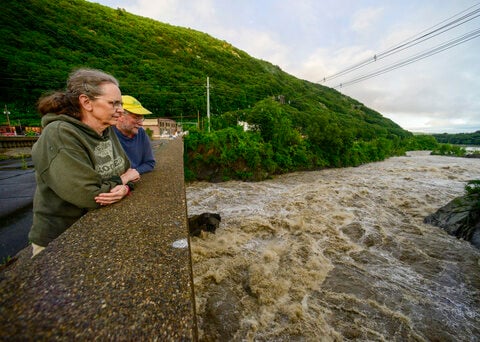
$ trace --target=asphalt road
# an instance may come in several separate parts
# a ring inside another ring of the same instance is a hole
[[[16,255],[20,250],[28,246],[28,235],[32,222],[32,207],[33,197],[36,185],[32,163],[30,157],[23,160],[20,159],[0,161],[0,263],[8,257]]]

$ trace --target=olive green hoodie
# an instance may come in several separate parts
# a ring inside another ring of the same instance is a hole
[[[28,238],[34,243],[41,246],[45,246],[57,237],[90,209],[99,208],[94,198],[101,193],[108,192],[117,185],[122,183],[120,176],[131,166],[128,159],[111,127],[105,130],[101,136],[90,127],[75,118],[66,115],[48,114],[42,117],[43,132],[32,148],[32,158],[34,165],[37,184],[33,204],[33,224]]]

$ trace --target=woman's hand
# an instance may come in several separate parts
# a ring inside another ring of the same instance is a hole
[[[127,195],[128,195],[129,191],[129,187],[126,185],[118,185],[113,188],[107,193],[101,193],[97,196],[95,197],[95,201],[99,204],[103,206],[115,203],[119,201]]]
[[[140,176],[139,172],[135,169],[129,168],[125,173],[120,176],[122,180],[123,184],[125,184],[131,181],[132,182],[138,182],[136,181],[140,180]]]

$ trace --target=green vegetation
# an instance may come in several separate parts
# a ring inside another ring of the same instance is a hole
[[[0,152],[0,160],[21,159],[22,161],[22,169],[28,169],[28,165],[25,159],[25,158],[29,158],[31,155],[27,153],[27,154],[22,152],[18,153],[11,153],[7,154],[2,152],[1,154]]]
[[[153,136],[153,132],[150,128],[146,128],[145,131],[148,136],[151,141]]]
[[[465,133],[449,134],[445,133],[441,134],[432,134],[439,143],[445,143],[463,145],[480,145],[480,131],[477,131],[473,133]]]
[[[28,155],[22,154],[21,156],[22,164],[21,169],[24,170],[28,169],[28,166],[26,158],[28,158]]]
[[[187,180],[201,179],[211,181],[222,181],[231,179],[260,180],[279,174],[296,170],[310,170],[328,167],[357,166],[367,162],[378,161],[394,155],[402,155],[408,150],[428,150],[436,148],[438,144],[432,136],[380,136],[373,137],[369,140],[356,138],[350,130],[341,128],[340,124],[333,119],[320,125],[313,124],[302,128],[305,114],[288,105],[279,103],[272,99],[267,99],[256,104],[253,108],[239,112],[229,112],[215,119],[212,124],[214,130],[209,133],[191,130],[185,138],[185,174]],[[247,121],[251,127],[251,131],[245,131],[234,123],[238,121]]]
[[[466,183],[468,184],[465,187],[465,189],[468,195],[472,195],[477,194],[475,195],[480,195],[480,180],[473,180]]]
[[[433,149],[431,154],[435,155],[439,155],[452,156],[462,157],[466,155],[466,149],[463,147],[458,145],[444,144],[438,144],[438,146],[434,149]]]
[[[25,131],[25,136],[28,137],[33,137],[37,136],[36,132],[32,131],[27,131],[26,133]],[[33,125],[31,126],[38,126],[35,124]]]
[[[438,144],[432,136],[415,136],[375,111],[333,89],[295,78],[269,62],[253,58],[230,44],[194,30],[170,25],[82,0],[3,0],[3,19],[0,28],[2,53],[0,57],[0,105],[7,105],[12,123],[20,120],[23,126],[39,125],[39,118],[35,108],[36,102],[41,95],[52,90],[63,89],[68,75],[74,68],[89,67],[101,69],[112,74],[119,79],[122,93],[133,95],[154,113],[151,117],[168,117],[177,121],[196,122],[199,114],[202,127],[206,127],[206,77],[210,78],[211,131],[207,132],[193,127],[185,140],[185,172],[187,179],[225,180],[229,179],[260,180],[284,172],[332,167],[353,166],[384,159],[411,149],[434,149]],[[248,122],[251,131],[244,131],[237,125],[239,121]]]
[[[474,212],[476,212],[478,218],[478,213],[480,209],[480,179],[475,179],[477,180],[472,180],[468,182],[465,186],[465,191],[467,195],[473,197],[471,198],[476,198],[476,202],[474,208]],[[473,234],[473,230],[476,229],[474,225],[471,230],[469,234]]]
[[[462,157],[467,155],[466,145],[474,146],[475,145],[480,145],[480,131],[477,131],[473,133],[467,133],[449,134],[445,133],[441,134],[434,134],[432,135],[438,143],[437,146],[430,148],[432,150],[432,154],[437,155],[453,156]],[[467,153],[469,154],[479,154],[480,151],[475,151]]]

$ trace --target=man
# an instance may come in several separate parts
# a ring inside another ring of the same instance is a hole
[[[152,171],[156,162],[154,158],[152,149],[149,138],[142,126],[143,126],[144,116],[152,113],[143,107],[140,102],[133,97],[128,95],[122,95],[123,109],[123,114],[117,120],[116,126],[114,126],[114,130],[119,138],[120,142],[128,157],[131,163],[131,168],[136,169],[139,174],[141,174]]]

